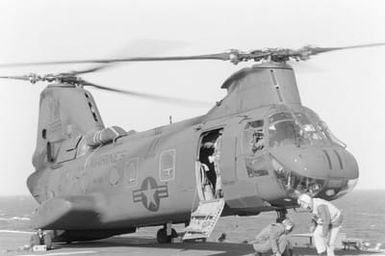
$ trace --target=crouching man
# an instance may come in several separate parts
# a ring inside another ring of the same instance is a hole
[[[287,234],[292,231],[294,227],[294,223],[290,220],[286,218],[280,223],[273,223],[269,225],[265,228],[257,235],[255,240],[254,240],[249,243],[253,243],[253,247],[256,253],[254,254],[260,256],[264,254],[272,254],[276,256],[292,256],[292,248],[289,240],[288,239]]]

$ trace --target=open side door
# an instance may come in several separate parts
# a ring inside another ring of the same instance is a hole
[[[214,129],[202,132],[199,140],[196,165],[196,172],[197,188],[199,199],[199,203],[197,209],[193,212],[192,212],[189,226],[185,230],[183,240],[196,239],[204,239],[208,238],[214,229],[222,213],[225,203],[221,191],[221,171],[219,167],[219,161],[221,157],[221,143],[223,128]]]

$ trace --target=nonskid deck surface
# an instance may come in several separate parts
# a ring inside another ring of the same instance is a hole
[[[253,255],[253,249],[250,244],[240,243],[236,243],[228,241],[222,243],[218,242],[190,242],[167,244],[158,244],[155,238],[150,236],[139,236],[131,235],[119,236],[97,241],[68,244],[57,244],[53,250],[42,252],[32,252],[23,248],[29,242],[30,234],[26,232],[16,232],[0,231],[0,256],[27,255],[44,255],[48,256],[75,255],[134,255],[153,256],[186,255],[191,255],[198,256],[209,255],[222,256]],[[385,255],[385,252],[372,252],[352,250],[336,250],[336,255],[367,255],[380,256]],[[295,255],[317,255],[313,248],[297,248],[294,248]]]

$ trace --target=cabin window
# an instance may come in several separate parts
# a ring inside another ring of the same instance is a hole
[[[136,185],[137,175],[139,163],[139,159],[138,158],[134,158],[127,161],[125,165],[125,170],[124,177],[127,185],[129,186],[133,185]]]
[[[264,121],[262,120],[255,120],[257,121],[252,121],[247,123],[245,127],[245,129],[243,133],[243,150],[245,154],[254,154],[260,151],[264,148],[264,130],[263,132]]]
[[[162,152],[160,155],[160,164],[159,162],[160,167],[159,172],[160,170],[160,180],[162,181],[166,181],[173,180],[175,177],[175,159],[176,151],[173,149],[169,150],[167,150]]]
[[[47,158],[48,162],[52,162],[54,161],[53,150],[53,145],[49,142],[48,141],[46,145],[47,147],[46,146],[47,154]]]

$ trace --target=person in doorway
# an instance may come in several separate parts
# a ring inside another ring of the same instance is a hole
[[[208,177],[207,172],[209,171],[209,167],[205,164],[201,163],[200,167],[201,177],[201,184],[203,193],[205,200],[210,200],[214,199],[214,191],[211,183]]]
[[[215,162],[211,161],[211,156],[213,155],[214,151],[214,142],[210,141],[208,141],[204,143],[200,149],[199,161],[207,167],[206,169],[205,167],[205,173],[215,192],[216,179],[216,176],[214,163]]]
[[[263,132],[261,128],[260,130],[253,131],[252,137],[249,143],[251,147],[251,152],[254,154],[258,151],[262,150],[264,147],[263,136]]]
[[[291,232],[294,227],[294,223],[290,219],[286,218],[280,222],[270,224],[266,227],[256,236],[255,240],[251,241],[251,242],[256,253],[254,254],[259,256],[265,254],[272,254],[276,256],[292,256],[292,247],[288,239],[287,234]]]
[[[220,157],[220,148],[221,144],[222,134],[220,131],[219,134],[214,144],[214,151],[211,160],[214,164],[215,171],[216,175],[215,194],[215,197],[218,198],[222,198],[223,196],[222,183],[222,179],[220,167],[219,163]]]
[[[300,206],[302,208],[312,212],[313,216],[312,218],[314,223],[316,223],[313,233],[313,238],[314,242],[318,255],[325,255],[330,256],[334,256],[335,242],[343,220],[343,217],[341,211],[331,203],[323,199],[310,197],[308,194],[301,194],[298,199],[298,203]]]

